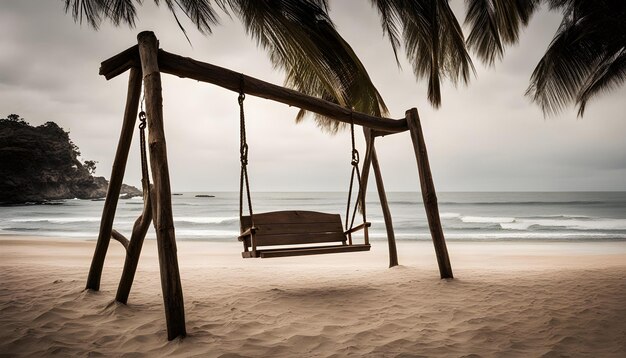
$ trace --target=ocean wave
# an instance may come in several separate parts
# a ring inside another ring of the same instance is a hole
[[[15,228],[6,228],[2,230],[3,234],[20,235],[28,235],[48,237],[59,237],[64,238],[68,237],[79,238],[91,238],[96,239],[98,236],[98,232],[76,231],[44,231],[39,229]]]
[[[423,202],[421,201],[401,200],[389,200],[389,204],[400,204],[409,205],[420,204]]]
[[[460,218],[462,222],[467,223],[479,223],[494,224],[511,223],[515,222],[515,217],[492,217],[470,216],[461,216]]]
[[[175,222],[183,223],[202,224],[227,224],[234,223],[238,222],[239,218],[237,217],[174,217]]]
[[[231,238],[235,239],[239,235],[239,231],[233,230],[214,230],[192,229],[176,229],[176,236],[181,238],[185,238],[195,237],[193,238],[202,237],[218,237]]]
[[[591,240],[595,239],[618,240],[622,240],[626,239],[626,234],[593,233],[578,233],[556,232],[547,233],[529,232],[523,232],[521,233],[489,233],[467,234],[450,234],[445,237],[449,239],[469,240],[473,239],[478,240],[547,240]]]
[[[173,207],[182,206],[205,206],[207,205],[193,203],[185,202],[180,203],[174,202],[172,204]],[[142,206],[144,205],[143,200],[137,200],[133,201],[129,200],[124,203],[126,205],[131,205]]]
[[[599,204],[608,205],[616,205],[621,206],[626,205],[626,202],[620,201],[601,201],[599,200],[595,201],[576,200],[572,201],[486,201],[482,202],[478,201],[474,202],[448,201],[444,201],[437,203],[440,205],[452,205],[475,206],[491,205],[495,206],[499,205],[508,206],[514,206],[518,205],[522,206],[529,205],[595,205]]]
[[[39,222],[56,223],[69,223],[92,222],[98,222],[102,219],[99,217],[66,217],[58,218],[45,217],[41,218],[21,218],[11,219],[10,222],[23,223]]]
[[[475,240],[496,241],[519,240],[538,240],[559,241],[582,240],[626,240],[626,234],[592,233],[579,233],[557,232],[541,233],[533,232],[505,233],[501,232],[497,233],[491,233],[480,232],[476,233],[447,233],[444,235],[447,240],[471,241]],[[431,240],[431,233],[396,233],[395,236],[397,240]],[[376,240],[387,240],[386,233],[371,233],[369,239]]]
[[[385,222],[385,220],[383,219],[369,219],[368,217],[367,221],[371,223],[373,225],[380,224],[384,224]]]
[[[559,215],[551,215],[525,216],[521,219],[570,219],[589,220],[594,220],[595,218],[590,216],[580,215],[569,215],[561,214]]]
[[[626,219],[597,219],[593,220],[567,219],[516,219],[512,222],[505,222],[499,223],[503,230],[523,230],[549,228],[555,228],[573,230],[626,230]]]

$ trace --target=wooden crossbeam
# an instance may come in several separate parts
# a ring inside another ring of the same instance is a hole
[[[177,55],[158,49],[158,67],[161,72],[171,74],[183,78],[188,78],[203,82],[207,82],[235,92],[239,92],[243,80],[245,94],[272,100],[294,106],[346,123],[352,123],[373,129],[375,136],[379,136],[408,131],[406,118],[394,119],[374,116],[354,111],[331,102],[304,94],[300,92],[280,86],[218,66]],[[109,80],[129,69],[140,65],[137,46],[134,46],[102,62],[99,73]]]

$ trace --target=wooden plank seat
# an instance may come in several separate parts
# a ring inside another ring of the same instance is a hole
[[[372,224],[366,222],[347,231],[343,229],[340,215],[309,211],[279,211],[253,214],[254,227],[249,216],[242,216],[241,221],[241,234],[237,239],[243,242],[244,250],[241,257],[248,258],[262,258],[309,255],[363,251],[369,251],[370,247],[368,235],[368,229]],[[364,244],[352,244],[352,233],[364,229]],[[316,246],[305,246],[309,244],[327,244]],[[282,246],[278,247],[259,249],[268,246]]]

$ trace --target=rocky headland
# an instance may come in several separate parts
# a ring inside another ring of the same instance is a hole
[[[82,163],[77,159],[80,155],[79,149],[71,140],[68,133],[52,121],[39,126],[32,126],[16,115],[10,115],[0,121],[0,205],[7,205],[27,203],[41,203],[53,200],[70,199],[74,198],[85,199],[93,199],[105,197],[109,182],[103,177],[96,177],[91,174],[95,171],[95,162],[89,161]],[[127,185],[123,185],[122,193],[126,198],[143,194],[137,188]]]

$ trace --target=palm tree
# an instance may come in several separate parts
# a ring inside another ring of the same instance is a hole
[[[581,117],[589,100],[603,92],[613,89],[622,84],[626,78],[626,0],[467,0],[468,5],[466,22],[471,28],[467,41],[468,46],[487,64],[493,64],[495,60],[503,55],[504,47],[517,42],[520,28],[527,25],[530,18],[542,2],[547,4],[551,9],[562,12],[563,19],[550,45],[533,72],[526,94],[540,107],[545,114],[554,114],[573,103],[578,106],[578,112]]]
[[[336,30],[329,16],[328,0],[163,0],[181,29],[185,32],[178,18],[179,11],[189,18],[201,33],[210,34],[213,25],[219,24],[219,17],[216,8],[229,15],[233,14],[241,20],[248,34],[267,50],[274,66],[285,71],[287,86],[308,94],[324,98],[359,111],[376,115],[386,115],[387,108],[362,64],[350,46]],[[527,25],[532,15],[541,6],[541,0],[467,0],[466,24],[470,30],[466,41],[460,26],[446,0],[369,0],[379,13],[383,32],[389,37],[396,59],[402,44],[417,79],[428,79],[428,99],[435,108],[441,105],[440,85],[443,78],[456,83],[467,83],[474,68],[467,49],[473,51],[481,61],[491,65],[503,55],[505,47],[517,42],[521,28]],[[581,117],[589,99],[622,83],[626,77],[626,1],[620,0],[543,0],[552,9],[563,12],[563,20],[550,46],[533,73],[527,93],[546,113],[555,113],[572,102],[577,103]],[[125,24],[133,26],[138,15],[136,6],[141,0],[65,0],[65,12],[71,12],[76,22],[85,20],[96,30],[103,20],[110,20],[116,25]],[[320,127],[335,132],[341,127],[339,123],[316,115]],[[299,112],[297,119],[303,118],[305,112]]]
[[[555,36],[545,54],[533,72],[527,94],[547,113],[557,112],[572,102],[577,103],[579,116],[583,115],[588,101],[601,93],[615,88],[622,84],[626,78],[626,0],[596,0],[592,1],[570,0],[550,0],[551,6],[562,11],[564,16]]]
[[[177,13],[181,12],[191,20],[199,31],[208,35],[219,20],[218,10],[225,14],[239,18],[250,36],[263,48],[267,50],[274,66],[285,71],[287,86],[307,94],[323,98],[362,112],[378,115],[386,115],[387,111],[384,101],[376,89],[363,65],[350,46],[337,31],[328,14],[327,0],[197,0],[154,0],[158,4],[165,4],[181,28]],[[428,96],[434,107],[441,104],[440,83],[442,78],[447,78],[455,82],[467,82],[473,67],[466,49],[461,28],[446,1],[436,1],[419,3],[410,1],[373,1],[380,13],[384,31],[389,37],[396,55],[402,38],[415,75],[420,78],[428,78]],[[138,14],[136,6],[142,2],[137,0],[65,0],[65,10],[73,15],[76,21],[85,21],[94,28],[98,28],[102,21],[108,20],[117,25],[125,24],[133,27]],[[338,122],[315,116],[321,127],[334,132],[342,126]],[[303,118],[305,112],[299,112],[297,119]]]

